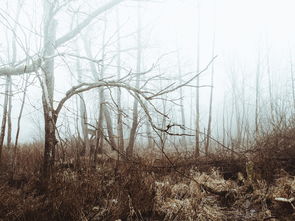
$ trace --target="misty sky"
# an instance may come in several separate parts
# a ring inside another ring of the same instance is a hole
[[[266,56],[269,56],[272,73],[272,81],[276,83],[279,97],[281,88],[288,85],[290,56],[295,50],[295,29],[293,28],[295,19],[295,1],[289,0],[200,0],[200,55],[201,69],[205,67],[212,57],[213,36],[215,35],[215,53],[218,57],[214,63],[215,73],[214,111],[218,120],[218,112],[226,97],[230,97],[232,73],[236,79],[246,79],[244,85],[249,93],[249,106],[253,105],[250,99],[254,90],[253,81],[259,60],[262,64],[262,73],[266,71],[265,64]],[[177,76],[176,65],[176,50],[179,49],[183,73],[196,71],[196,50],[198,19],[197,0],[162,0],[142,3],[143,42],[147,49],[144,52],[144,66],[147,70],[158,58],[167,53],[161,64],[162,71],[168,76]],[[35,117],[41,114],[41,96],[40,91],[37,86],[29,91],[29,101],[26,106],[22,126],[28,129],[21,131],[21,141],[31,140],[39,118],[32,117],[30,113],[35,113]],[[120,13],[120,20],[122,27],[122,35],[133,33],[136,29],[136,8],[134,0],[122,3],[118,8]],[[38,8],[36,1],[25,0],[24,19],[19,22],[24,26],[29,27],[34,26],[37,30],[41,13]],[[64,69],[64,64],[58,62],[60,71],[56,75],[57,90],[56,97],[64,92],[65,85],[69,86],[68,76],[61,74]],[[4,29],[5,21],[0,17],[2,21],[0,25],[0,56],[4,63],[7,48]],[[208,106],[209,89],[201,89],[202,118],[204,125],[206,122]],[[114,21],[115,17],[115,9],[106,13],[109,27],[108,37],[115,33]],[[59,31],[63,31],[70,27],[69,17],[61,13],[59,20]],[[123,47],[136,44],[133,36],[123,40]],[[209,84],[210,69],[202,76],[201,84]],[[194,99],[194,93],[186,89],[185,94],[187,102]],[[16,0],[11,0],[8,5],[8,11],[15,12]],[[132,68],[134,62],[126,55],[125,60],[128,68]],[[101,29],[89,31],[96,36],[100,34]],[[5,15],[6,5],[1,5],[1,15]],[[16,121],[18,111],[16,108],[12,118]],[[30,42],[32,48],[36,46],[36,42]],[[19,96],[16,96],[15,101],[17,107]],[[29,13],[32,6],[34,13]],[[188,119],[191,111],[187,110]],[[261,84],[262,90],[267,86]],[[30,25],[28,17],[33,21]],[[262,82],[266,77],[262,75]],[[90,1],[90,5],[96,1]],[[1,85],[1,90],[5,89]],[[23,59],[20,55],[19,60]]]

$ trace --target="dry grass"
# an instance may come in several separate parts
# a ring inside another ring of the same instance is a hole
[[[42,158],[42,145],[36,144],[22,147],[18,152],[15,173],[12,178],[9,168],[9,158],[5,152],[2,170],[0,176],[0,220],[115,220],[258,220],[294,220],[294,204],[276,201],[277,197],[288,199],[295,197],[295,180],[293,166],[281,159],[292,156],[295,142],[289,137],[292,131],[288,131],[278,135],[272,134],[261,139],[248,157],[252,162],[253,170],[248,168],[245,158],[233,159],[226,156],[213,155],[206,159],[200,159],[196,162],[190,155],[179,156],[175,153],[168,154],[173,165],[158,152],[151,151],[140,154],[133,161],[125,162],[117,162],[111,158],[104,156],[99,157],[99,163],[94,167],[88,162],[87,158],[80,159],[66,158],[66,162],[57,165],[54,177],[50,182],[49,190],[45,195],[39,191],[39,174]],[[270,151],[266,153],[266,148],[274,152],[275,156]],[[110,152],[109,156],[115,157]],[[70,147],[66,150],[70,153]],[[69,156],[75,156],[74,152]]]

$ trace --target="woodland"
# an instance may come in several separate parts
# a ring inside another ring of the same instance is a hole
[[[288,55],[280,56],[277,52],[284,49],[279,45],[272,53],[269,47],[255,48],[255,53],[247,55],[248,62],[240,63],[233,58],[225,71],[221,67],[226,57],[221,48],[217,14],[218,5],[227,1],[174,0],[3,0],[0,11],[0,221],[103,220],[213,220],[291,220],[295,220],[295,93],[292,45],[287,46]],[[188,29],[194,42],[189,42],[184,34]],[[185,6],[189,11],[178,14]],[[169,24],[169,28],[160,30],[163,25]]]

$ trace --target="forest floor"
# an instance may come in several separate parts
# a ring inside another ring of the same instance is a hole
[[[0,178],[0,220],[22,220],[26,221],[57,220],[205,220],[295,220],[295,142],[293,137],[294,131],[290,131],[281,135],[269,135],[258,142],[259,147],[247,153],[247,157],[230,156],[220,153],[216,153],[206,157],[195,159],[189,154],[166,153],[170,160],[164,157],[155,161],[155,157],[160,156],[160,152],[148,151],[136,157],[130,161],[118,161],[105,155],[100,157],[97,166],[89,166],[89,162],[85,159],[80,159],[79,163],[67,162],[57,164],[54,177],[50,182],[48,191],[44,193],[40,191],[39,174],[42,156],[41,148],[32,146],[20,149],[18,155],[18,164],[12,179],[7,165],[4,161]],[[293,138],[288,138],[287,133]]]

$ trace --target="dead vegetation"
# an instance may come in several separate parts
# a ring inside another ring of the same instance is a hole
[[[40,189],[39,173],[41,165],[41,145],[36,144],[22,147],[17,154],[17,162],[14,173],[8,170],[8,154],[4,155],[3,168],[0,179],[0,220],[123,220],[294,220],[294,204],[295,190],[294,149],[295,142],[291,137],[294,131],[289,129],[281,133],[268,135],[257,141],[257,146],[247,153],[247,157],[233,158],[224,154],[217,153],[205,158],[193,159],[190,154],[177,155],[172,153],[168,153],[169,161],[165,158],[159,158],[160,153],[153,151],[137,156],[131,161],[118,161],[105,155],[101,155],[96,166],[90,164],[86,158],[67,160],[62,163],[57,163],[54,173],[49,185],[49,190],[44,194]]]

